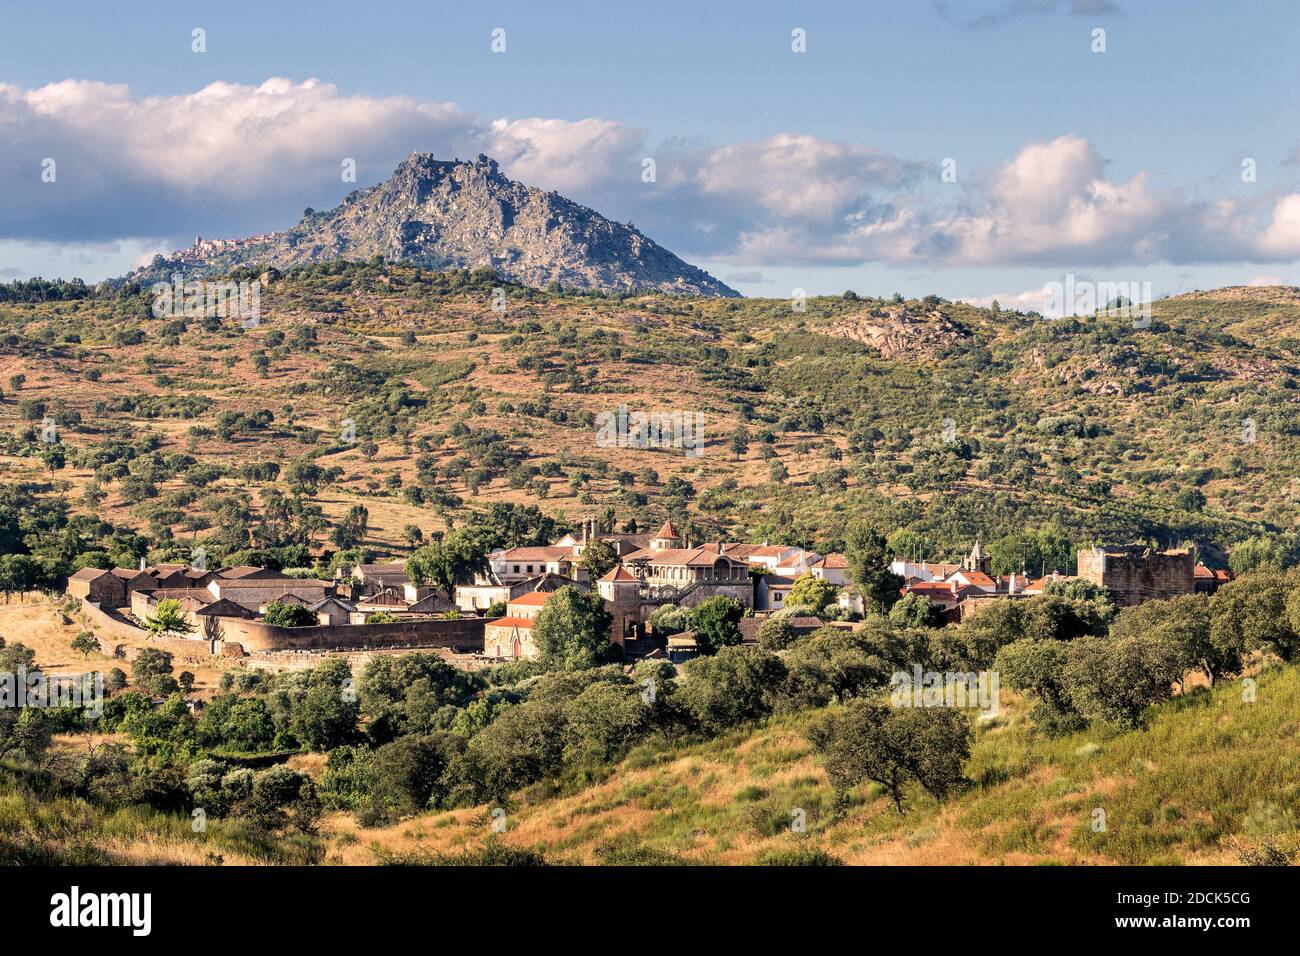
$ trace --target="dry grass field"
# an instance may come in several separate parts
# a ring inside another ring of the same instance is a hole
[[[1274,839],[1295,842],[1294,828],[1273,829],[1274,810],[1294,802],[1300,765],[1300,673],[1289,667],[1260,675],[1258,702],[1244,702],[1239,682],[1195,691],[1162,707],[1147,729],[1122,733],[1085,732],[1055,739],[1032,733],[1022,700],[1004,692],[1000,716],[980,723],[965,792],[941,805],[915,791],[900,816],[875,784],[860,787],[841,805],[801,730],[813,715],[777,719],[758,729],[664,751],[634,750],[609,777],[576,793],[551,795],[538,786],[507,805],[505,833],[492,832],[492,806],[423,815],[380,830],[358,829],[349,817],[329,820],[330,859],[355,864],[476,852],[488,841],[541,852],[549,862],[598,864],[642,862],[736,864],[806,862],[816,851],[850,865],[1237,864],[1240,851]],[[805,833],[792,830],[794,811],[804,810]],[[1098,808],[1106,813],[1106,831],[1093,830]]]

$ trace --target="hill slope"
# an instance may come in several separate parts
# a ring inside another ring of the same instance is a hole
[[[563,525],[610,507],[618,521],[657,527],[667,515],[699,539],[776,540],[837,551],[847,522],[860,517],[917,534],[924,555],[945,560],[1026,527],[1057,522],[1074,543],[1150,539],[1160,543],[1196,542],[1212,557],[1250,535],[1285,535],[1300,523],[1300,306],[1204,299],[1160,301],[1148,330],[1111,320],[1055,321],[951,303],[817,297],[797,316],[786,301],[554,294],[510,286],[504,314],[491,308],[498,279],[488,274],[432,274],[411,267],[328,263],[299,268],[267,282],[257,329],[226,320],[153,319],[148,290],[110,292],[65,300],[0,304],[0,458],[11,480],[32,483],[19,497],[61,498],[72,510],[149,534],[152,559],[181,558],[200,543],[215,557],[235,548],[278,546],[297,536],[263,507],[296,463],[311,462],[331,475],[304,499],[327,523],[301,527],[313,554],[332,548],[330,529],[355,505],[368,509],[365,544],[377,552],[404,553],[408,524],[427,536],[494,504],[535,504]],[[619,407],[705,415],[704,454],[601,445],[594,419]],[[57,426],[60,457],[39,438],[45,416]],[[340,440],[350,418],[357,441]]]
[[[571,288],[610,290],[653,290],[677,294],[735,297],[732,289],[653,242],[630,225],[619,224],[557,194],[530,187],[501,175],[496,161],[482,155],[472,162],[441,162],[429,154],[414,153],[384,183],[349,194],[337,208],[322,213],[309,210],[293,229],[247,240],[204,243],[152,264],[134,278],[138,280],[167,280],[176,269],[193,276],[221,272],[239,264],[283,268],[337,259],[364,260],[377,255],[430,269],[489,268],[518,283],[540,288],[555,283]]]
[[[761,729],[660,752],[645,747],[633,752],[608,778],[571,795],[550,796],[540,784],[507,808],[507,832],[495,838],[504,846],[537,850],[552,862],[611,863],[791,863],[811,861],[819,852],[849,864],[1235,864],[1269,844],[1294,851],[1300,765],[1300,668],[1269,670],[1259,678],[1257,702],[1246,703],[1238,682],[1196,692],[1157,708],[1148,729],[1107,736],[1096,729],[1054,740],[1033,731],[1017,699],[1004,692],[1004,714],[979,728],[966,775],[973,781],[966,792],[940,805],[917,790],[900,817],[875,785],[859,787],[842,808],[801,731],[812,715],[776,720]],[[342,851],[347,862],[414,861],[479,850],[491,833],[488,807],[423,816],[387,830],[358,832]],[[806,833],[791,832],[792,812],[805,810]],[[1105,831],[1093,829],[1098,808],[1105,813]]]

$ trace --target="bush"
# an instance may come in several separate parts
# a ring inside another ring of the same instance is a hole
[[[701,653],[710,654],[715,653],[722,647],[736,645],[742,642],[738,624],[744,614],[744,607],[736,600],[719,595],[704,600],[693,608],[690,619]]]
[[[967,717],[958,710],[945,708],[895,708],[869,699],[853,700],[841,710],[827,715],[810,728],[807,736],[822,757],[834,788],[842,795],[867,779],[883,787],[900,813],[903,809],[904,786],[912,780],[939,801],[964,784],[963,766],[970,753],[972,733]]]
[[[758,646],[765,650],[773,652],[786,649],[794,643],[795,635],[793,628],[785,619],[777,619],[769,618],[760,625],[758,633]]]
[[[280,601],[273,601],[268,605],[262,621],[270,626],[289,627],[300,627],[313,626],[318,623],[315,615],[307,608],[301,605],[281,603]]]
[[[786,667],[776,655],[757,647],[731,646],[722,648],[715,656],[694,659],[683,666],[687,677],[677,692],[683,707],[697,725],[709,732],[718,733],[742,723],[767,716],[772,712],[787,673]]]

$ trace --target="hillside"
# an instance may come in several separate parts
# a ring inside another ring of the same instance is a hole
[[[1230,544],[1255,535],[1284,536],[1300,524],[1300,306],[1230,299],[1163,299],[1148,330],[1110,319],[1056,321],[944,302],[819,297],[795,315],[786,301],[555,294],[509,285],[504,314],[491,308],[498,280],[488,274],[431,273],[411,267],[333,263],[268,277],[257,328],[219,319],[152,318],[150,292],[79,290],[80,298],[0,303],[0,462],[23,492],[149,536],[152,557],[182,556],[199,543],[218,554],[299,545],[318,555],[350,507],[369,512],[363,545],[380,554],[406,551],[408,524],[427,536],[493,504],[536,505],[562,525],[608,507],[620,524],[656,525],[668,515],[695,534],[836,548],[849,519],[868,516],[886,531],[908,528],[931,558],[962,554],[976,535],[990,541],[1025,527],[1058,524],[1076,544],[1095,539],[1198,543],[1213,563]],[[669,448],[601,447],[595,417],[619,408],[705,414],[707,444],[700,458]],[[266,506],[305,489],[297,511],[286,518]],[[56,426],[57,446],[40,440],[46,416]],[[307,489],[300,480],[304,463],[316,467]]]
[[[240,265],[281,268],[340,259],[367,259],[377,256],[430,269],[489,268],[514,282],[537,287],[557,284],[570,288],[608,290],[655,290],[667,293],[735,297],[736,292],[641,234],[633,225],[617,223],[555,193],[526,186],[501,174],[496,161],[482,155],[473,161],[439,161],[430,154],[414,153],[383,183],[351,193],[333,210],[319,212],[308,209],[299,223],[287,231],[241,240],[202,242],[169,258],[159,258],[132,278],[138,281],[168,281],[176,270],[194,276],[218,274]]]
[[[1056,739],[1032,731],[1024,709],[1012,694],[997,719],[977,722],[977,738],[966,771],[970,788],[941,805],[916,790],[900,816],[875,784],[863,785],[841,807],[801,730],[815,714],[774,720],[759,729],[657,752],[647,746],[634,751],[607,777],[576,793],[552,795],[539,785],[508,807],[506,833],[490,838],[507,847],[534,850],[552,863],[808,863],[829,857],[850,865],[1236,864],[1270,842],[1295,840],[1290,814],[1300,762],[1300,670],[1292,667],[1268,671],[1259,678],[1258,703],[1244,703],[1239,682],[1196,692],[1159,707],[1147,729],[1123,733],[1090,731]],[[344,839],[343,859],[350,863],[402,860],[416,862],[480,851],[490,832],[489,807],[420,816],[387,830],[361,831]],[[805,810],[806,834],[791,832],[791,812]],[[1104,833],[1093,829],[1094,810],[1107,815]],[[345,821],[334,821],[343,833],[355,832]]]
[[[1123,732],[1094,729],[1055,739],[1033,730],[1021,699],[1004,691],[1000,717],[978,722],[965,791],[940,804],[913,788],[900,816],[874,783],[860,786],[840,805],[802,731],[819,712],[779,718],[702,743],[644,744],[592,780],[537,784],[506,802],[506,832],[493,835],[489,806],[422,815],[385,828],[361,829],[351,815],[335,813],[324,819],[318,839],[265,840],[238,821],[215,821],[206,835],[192,834],[187,816],[131,807],[108,814],[75,797],[52,797],[27,787],[19,770],[0,768],[0,857],[8,862],[201,863],[434,862],[441,858],[482,860],[485,846],[501,858],[520,850],[555,864],[714,864],[839,862],[894,865],[1047,864],[1239,864],[1271,846],[1294,851],[1292,811],[1300,762],[1300,670],[1291,665],[1259,674],[1257,702],[1244,703],[1241,683],[1233,681],[1158,706],[1145,730]],[[299,756],[290,763],[320,778],[324,758]],[[806,832],[798,835],[789,828],[793,809],[805,810]],[[1104,833],[1092,829],[1097,808],[1107,815]],[[90,742],[69,738],[64,747],[84,751]]]

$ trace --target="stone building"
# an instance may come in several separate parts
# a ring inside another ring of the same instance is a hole
[[[66,590],[68,594],[79,599],[91,601],[104,608],[120,608],[126,604],[126,583],[111,571],[89,567],[81,569],[69,577]]]
[[[1109,588],[1118,607],[1133,606],[1149,600],[1161,600],[1192,593],[1196,590],[1195,577],[1195,549],[1157,551],[1141,545],[1095,547],[1078,551],[1077,563],[1078,577]]]
[[[597,581],[598,592],[611,616],[611,641],[623,647],[637,640],[640,621],[640,604],[639,595],[640,583],[637,578],[620,565],[614,568]]]
[[[541,654],[532,634],[535,619],[554,592],[530,592],[511,601],[507,606],[506,617],[486,621],[484,629],[484,656],[500,659],[535,658]]]

